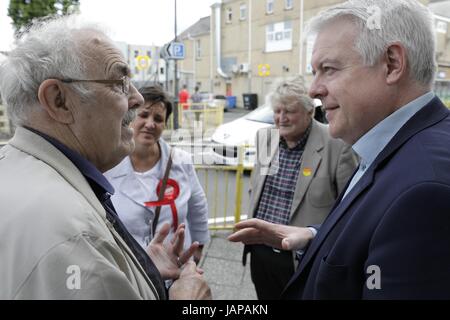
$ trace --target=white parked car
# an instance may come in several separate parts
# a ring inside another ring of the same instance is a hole
[[[243,146],[243,163],[245,167],[253,167],[256,154],[255,142],[256,134],[259,129],[274,125],[273,115],[273,111],[271,107],[267,105],[263,105],[244,116],[228,123],[222,125],[217,128],[212,136],[212,143],[218,145],[211,147],[210,152],[215,164],[238,165],[238,146]]]
[[[228,123],[222,125],[217,128],[212,136],[212,143],[217,145],[210,148],[207,152],[208,156],[212,157],[212,161],[216,164],[233,165],[238,165],[238,146],[244,146],[243,163],[245,167],[252,168],[255,162],[256,150],[255,143],[257,131],[262,128],[269,127],[274,125],[273,110],[270,105],[262,105],[253,111],[242,117]],[[316,111],[320,109],[321,104],[320,100],[315,99]],[[323,122],[320,112],[316,112],[317,119]]]

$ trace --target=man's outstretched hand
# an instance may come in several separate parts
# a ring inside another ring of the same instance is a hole
[[[161,228],[155,235],[147,248],[147,252],[159,271],[164,280],[180,278],[181,266],[185,264],[193,255],[196,250],[198,249],[199,243],[195,242],[185,251],[183,251],[184,240],[185,224],[180,224],[177,229],[172,240],[168,243],[163,242],[169,233],[170,229],[170,225],[166,223]],[[201,269],[196,271],[201,273]]]
[[[228,237],[228,240],[234,242],[242,242],[245,244],[264,244],[278,249],[287,250],[297,250],[304,249],[314,236],[311,230],[307,228],[282,225],[272,223],[259,219],[253,218],[237,223],[235,226],[236,231]]]

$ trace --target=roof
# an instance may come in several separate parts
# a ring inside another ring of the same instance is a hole
[[[207,34],[211,33],[210,32],[210,16],[205,17],[201,18],[198,21],[181,33],[178,37],[179,39],[184,40],[190,37],[195,37]]]
[[[435,14],[448,18],[450,18],[450,1],[446,0],[447,1],[437,0],[431,0],[429,5],[428,5],[431,11]]]

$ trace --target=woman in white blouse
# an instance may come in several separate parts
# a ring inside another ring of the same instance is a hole
[[[189,247],[192,242],[196,241],[200,243],[199,250],[193,255],[197,263],[200,259],[203,245],[209,241],[208,220],[208,210],[205,194],[200,184],[191,160],[191,156],[187,152],[174,148],[173,150],[161,137],[167,120],[172,111],[172,104],[161,87],[157,86],[149,86],[139,90],[145,101],[144,105],[138,108],[136,117],[131,124],[136,146],[134,152],[123,160],[119,165],[104,174],[115,188],[115,193],[112,197],[112,201],[120,218],[137,241],[146,248],[152,237],[152,225],[159,198],[157,188],[162,182],[170,154],[172,149],[172,162],[165,196],[163,200],[166,204],[162,205],[156,231],[165,223],[171,223],[171,234],[166,238],[170,240],[174,230],[181,223],[186,223],[185,236],[185,250]],[[152,206],[145,206],[146,202],[152,202]],[[176,196],[176,189],[180,191]]]

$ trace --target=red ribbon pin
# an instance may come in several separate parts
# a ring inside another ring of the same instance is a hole
[[[164,205],[170,205],[172,213],[173,223],[173,227],[174,233],[178,226],[178,215],[176,206],[175,201],[179,195],[180,189],[179,185],[176,181],[172,179],[168,179],[163,199],[160,201],[151,201],[143,203],[147,207],[156,207]],[[163,182],[161,179],[157,187],[156,194],[159,194],[162,187]]]

